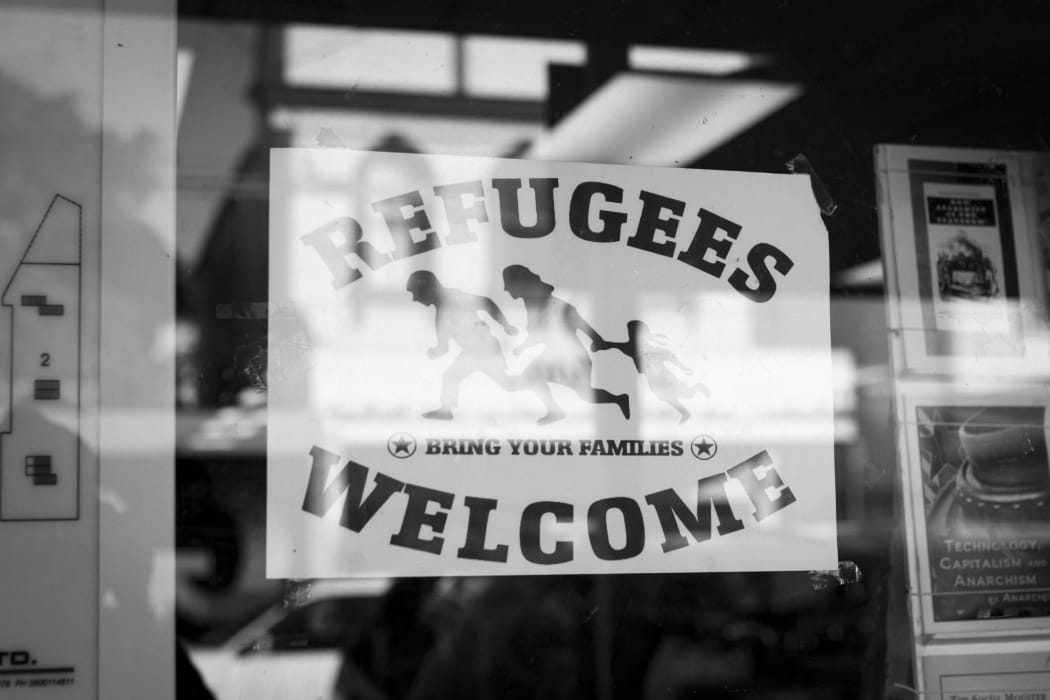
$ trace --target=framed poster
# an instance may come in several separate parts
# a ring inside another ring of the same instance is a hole
[[[463,575],[827,569],[837,567],[827,239],[807,177],[352,151],[345,149],[278,149],[271,152],[268,422],[267,573],[273,577]]]
[[[918,654],[919,676],[924,698],[932,700],[1047,700],[1050,696],[1050,652],[1044,640],[998,640],[963,643],[949,643],[920,646]]]
[[[1050,352],[1046,330],[1045,279],[1039,264],[1041,253],[1033,188],[1024,186],[1021,173],[1024,155],[969,150],[882,145],[875,149],[880,193],[880,215],[891,329],[894,333],[894,351],[898,372],[953,374],[962,376],[1022,374],[1046,376],[1050,371]]]
[[[993,633],[1050,627],[1050,462],[1047,455],[1048,409],[1050,398],[1046,391],[958,388],[932,384],[902,386],[899,401],[909,538],[913,586],[920,614],[921,632],[928,634]]]

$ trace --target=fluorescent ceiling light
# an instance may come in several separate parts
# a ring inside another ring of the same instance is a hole
[[[528,154],[529,158],[607,163],[659,165],[684,165],[706,154],[780,109],[801,94],[801,86],[786,83],[643,74],[625,72],[614,77],[535,143]]]
[[[722,76],[740,72],[752,67],[758,62],[755,56],[744,52],[708,49],[697,49],[636,45],[628,49],[628,65],[632,70],[647,71],[680,72]]]

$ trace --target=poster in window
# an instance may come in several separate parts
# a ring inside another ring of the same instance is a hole
[[[916,585],[925,630],[930,633],[969,631],[989,632],[1050,626],[1050,460],[1047,453],[1047,396],[1020,390],[1016,393],[948,392],[938,387],[907,387],[903,398],[911,509],[911,544],[917,560]]]
[[[995,188],[991,185],[968,185],[923,182],[923,192],[925,236],[931,277],[937,290],[932,295],[933,307],[932,311],[933,327],[939,331],[1014,333],[1010,307],[1007,301],[1006,252],[1000,214],[997,210]]]
[[[881,145],[877,150],[882,233],[891,329],[895,332],[898,371],[966,375],[1047,374],[1050,366],[1046,329],[1045,278],[1039,267],[1040,245],[1032,193],[1022,184],[1022,155],[958,149],[939,149]]]
[[[919,646],[920,682],[924,697],[933,700],[1050,700],[1050,654],[1043,639],[1016,639],[1010,640],[956,642]]]
[[[268,576],[295,577],[797,570],[837,567],[830,356],[827,238],[807,177],[318,149],[277,149],[271,154],[270,309],[268,360]]]

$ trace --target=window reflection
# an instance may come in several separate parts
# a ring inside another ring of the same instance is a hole
[[[392,263],[379,270],[351,256],[366,274],[349,303],[318,296],[293,273],[317,255],[290,235],[263,277],[270,287],[238,277],[267,258],[261,232],[278,227],[307,234],[341,215],[362,222],[364,240],[389,253],[382,215],[371,205],[394,194],[391,183],[417,176],[365,155],[350,167],[320,166],[291,173],[287,182],[304,192],[282,216],[266,220],[267,147],[288,146],[410,153],[504,156],[568,157],[559,143],[581,144],[580,134],[559,136],[563,123],[543,139],[547,63],[581,63],[587,55],[579,43],[421,33],[289,27],[267,55],[281,58],[256,69],[270,82],[257,92],[258,128],[249,157],[227,172],[227,212],[202,228],[198,278],[231,275],[227,283],[213,285],[201,307],[206,317],[217,307],[239,311],[206,323],[226,338],[201,350],[202,359],[237,348],[221,370],[202,360],[201,375],[226,387],[203,393],[203,405],[223,405],[203,423],[229,438],[206,452],[186,450],[205,482],[217,478],[216,498],[233,516],[247,557],[212,615],[249,591],[274,592],[251,581],[261,577],[263,448],[245,435],[277,384],[303,388],[301,404],[284,421],[319,422],[337,445],[354,444],[386,452],[387,438],[408,427],[424,439],[458,441],[461,436],[439,414],[448,404],[455,416],[487,427],[478,440],[512,431],[540,451],[593,434],[622,413],[617,396],[629,397],[639,440],[661,440],[661,426],[696,417],[735,440],[792,440],[803,449],[816,430],[810,378],[821,369],[789,343],[771,347],[768,337],[791,338],[791,315],[764,329],[735,292],[690,297],[655,283],[641,296],[607,299],[588,290],[606,271],[568,259],[523,261],[561,303],[598,331],[599,343],[583,331],[550,330],[545,343],[514,353],[531,334],[538,338],[543,304],[512,290],[502,273],[514,263],[496,241],[481,240],[483,265]],[[864,638],[840,606],[866,599],[856,588],[823,597],[806,578],[780,575],[622,577],[401,579],[382,594],[363,628],[344,615],[335,680],[329,664],[315,674],[348,697],[468,695],[486,689],[548,697],[658,697],[669,687],[681,692],[752,686],[786,655],[822,655],[843,674],[825,687],[844,688]],[[614,162],[685,162],[780,109],[801,94],[796,86],[771,83],[708,84],[655,80],[627,86],[629,110],[587,100],[580,127],[619,149],[617,156],[584,155],[583,159]],[[481,341],[449,331],[447,352],[427,358],[428,349],[440,346],[438,309],[414,298],[408,280],[415,267],[433,274],[452,300],[459,293],[492,301],[515,334],[494,315],[473,309],[464,316]],[[682,98],[663,111],[679,127],[724,115],[724,125],[692,130],[708,139],[699,147],[660,127],[659,142],[628,142],[612,132],[628,118],[649,119],[637,105],[654,104],[664,87]],[[707,76],[744,70],[758,59],[745,55],[674,56],[642,49],[632,52],[632,64],[653,69],[662,59]],[[263,634],[237,665],[276,672],[282,644],[275,635]],[[557,375],[565,381],[543,381],[564,418],[539,427],[536,421],[560,416],[534,390],[508,390],[508,378]],[[293,602],[288,617],[290,647],[310,647],[306,609]],[[836,357],[848,425],[853,401],[852,357],[845,351]],[[456,363],[473,352],[496,362],[495,372],[458,372]],[[782,404],[761,400],[764,378],[773,374],[793,399]],[[571,527],[547,518],[541,536],[554,542],[579,536]],[[609,545],[621,548],[627,539],[623,519],[612,513],[606,523]],[[596,406],[573,390],[585,378],[614,400]],[[428,52],[427,69],[405,79],[414,51]],[[321,564],[337,550],[317,541],[310,558]],[[301,444],[270,443],[270,454],[301,454]],[[215,185],[186,179],[186,199]],[[240,313],[278,293],[288,301]],[[439,196],[424,193],[427,210],[444,211]],[[526,213],[538,195],[526,187],[519,196]],[[270,387],[256,382],[260,360],[268,366]],[[356,52],[383,44],[391,48],[358,60]],[[785,549],[810,533],[793,531],[781,542]],[[764,375],[753,373],[744,357],[757,358]],[[348,242],[346,231],[331,234],[336,247]],[[267,331],[272,339],[268,355],[258,352]],[[483,200],[495,217],[497,192]],[[248,688],[245,674],[226,688]],[[608,673],[593,666],[616,659]],[[423,179],[455,183],[430,172]],[[464,668],[463,657],[483,660]],[[567,283],[570,271],[585,279]],[[526,214],[522,226],[538,225]]]

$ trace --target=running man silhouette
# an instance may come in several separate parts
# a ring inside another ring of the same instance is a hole
[[[427,351],[428,358],[434,359],[448,353],[450,340],[455,340],[462,350],[442,375],[441,406],[422,415],[426,418],[444,420],[453,419],[452,411],[457,406],[460,383],[475,372],[481,372],[506,389],[512,391],[526,388],[518,378],[509,375],[507,364],[501,348],[489,325],[484,321],[483,313],[501,326],[507,335],[514,336],[518,331],[507,320],[498,306],[489,298],[443,286],[433,272],[422,270],[409,274],[406,287],[414,302],[435,307],[436,345]]]
[[[538,421],[541,425],[563,419],[565,414],[550,393],[548,384],[559,384],[572,389],[584,400],[594,403],[615,403],[626,418],[630,417],[629,398],[627,394],[614,394],[591,385],[592,361],[577,332],[581,332],[591,340],[591,350],[597,350],[607,345],[606,341],[584,320],[573,306],[553,295],[554,288],[524,265],[512,265],[504,268],[503,275],[506,290],[513,298],[522,300],[525,304],[527,337],[514,351],[516,355],[533,346],[542,345],[543,349],[526,367],[522,375],[525,382],[534,389],[547,406],[548,413]]]
[[[643,321],[634,320],[627,323],[628,339],[621,343],[604,342],[596,349],[617,349],[632,359],[638,372],[645,377],[654,395],[676,409],[680,415],[679,423],[683,423],[690,417],[690,413],[680,401],[684,398],[692,398],[698,391],[705,396],[710,396],[708,389],[700,382],[689,385],[671,370],[672,366],[686,375],[692,375],[692,370],[682,363],[666,345],[666,336],[654,335]]]

